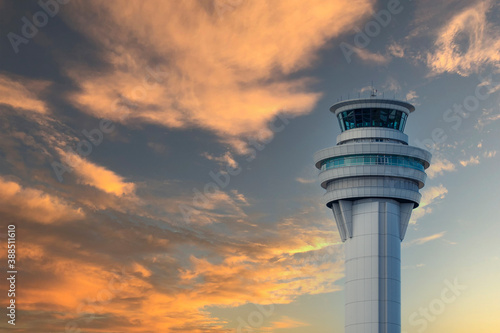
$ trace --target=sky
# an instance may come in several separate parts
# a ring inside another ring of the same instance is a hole
[[[0,1],[0,233],[2,270],[7,271],[7,225],[16,225],[16,326],[9,324],[4,313],[0,328],[4,332],[239,332],[311,333],[344,332],[344,278],[343,247],[331,212],[324,205],[312,157],[315,151],[335,145],[340,129],[328,107],[342,99],[369,96],[372,83],[380,97],[401,99],[416,105],[405,129],[412,145],[428,148],[433,157],[420,207],[415,209],[402,248],[402,324],[404,332],[500,332],[499,192],[500,4],[492,0],[388,0],[273,0],[87,1],[70,0]],[[8,283],[3,281],[0,303],[6,308]]]

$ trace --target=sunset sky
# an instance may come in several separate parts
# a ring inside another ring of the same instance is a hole
[[[0,0],[0,258],[5,277],[7,259],[6,236],[8,224],[16,224],[18,265],[16,327],[6,323],[7,283],[1,284],[1,332],[182,332],[328,333],[344,331],[344,251],[331,212],[324,205],[312,156],[317,150],[335,145],[340,129],[329,107],[342,98],[368,97],[372,80],[381,97],[406,100],[416,106],[405,127],[412,145],[425,147],[434,154],[420,207],[415,210],[402,249],[402,323],[404,333],[500,332],[500,223],[500,131],[500,4],[493,0],[391,0],[204,0],[118,1],[68,0],[14,1]]]

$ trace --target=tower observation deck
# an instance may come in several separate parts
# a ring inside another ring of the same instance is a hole
[[[408,145],[408,136],[403,132],[408,117],[415,109],[413,105],[403,101],[374,98],[343,101],[335,104],[329,110],[337,116],[342,133],[337,136],[337,145],[317,152],[314,156],[315,166],[320,170],[319,177],[321,185],[325,190],[324,202],[332,211],[342,240],[345,244],[345,333],[401,333],[401,242],[405,236],[412,210],[418,206],[421,198],[419,191],[424,185],[426,178],[425,170],[430,166],[431,155],[428,151]]]

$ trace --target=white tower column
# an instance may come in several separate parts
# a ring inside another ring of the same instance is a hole
[[[345,289],[346,333],[377,333],[382,332],[399,333],[401,329],[401,318],[400,307],[401,303],[400,282],[401,263],[400,258],[400,208],[399,203],[393,200],[361,199],[352,203],[353,236],[345,242],[345,263],[346,267]]]
[[[430,153],[422,149],[408,145],[408,138],[403,132],[407,118],[414,108],[411,104],[400,101],[373,98],[352,100],[337,103],[330,109],[338,118],[342,133],[337,138],[337,145],[315,153],[315,163],[320,172],[321,185],[326,191],[324,198],[327,206],[332,209],[341,239],[345,242],[345,333],[401,333],[401,242],[404,238],[413,207],[418,207],[421,196],[418,190],[423,187],[426,178],[425,169],[429,167],[431,157]]]

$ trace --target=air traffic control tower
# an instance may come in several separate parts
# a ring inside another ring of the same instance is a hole
[[[348,100],[337,103],[329,109],[337,117],[342,132],[337,138],[337,145],[317,152],[314,157],[316,167],[320,170],[319,177],[322,186],[326,191],[323,202],[332,210],[342,240],[345,244],[345,333],[401,333],[401,244],[406,232],[412,210],[418,206],[421,198],[419,191],[424,185],[426,178],[425,170],[429,167],[431,155],[428,151],[408,145],[408,136],[403,132],[408,117],[415,109],[413,105],[403,101],[373,98]]]

